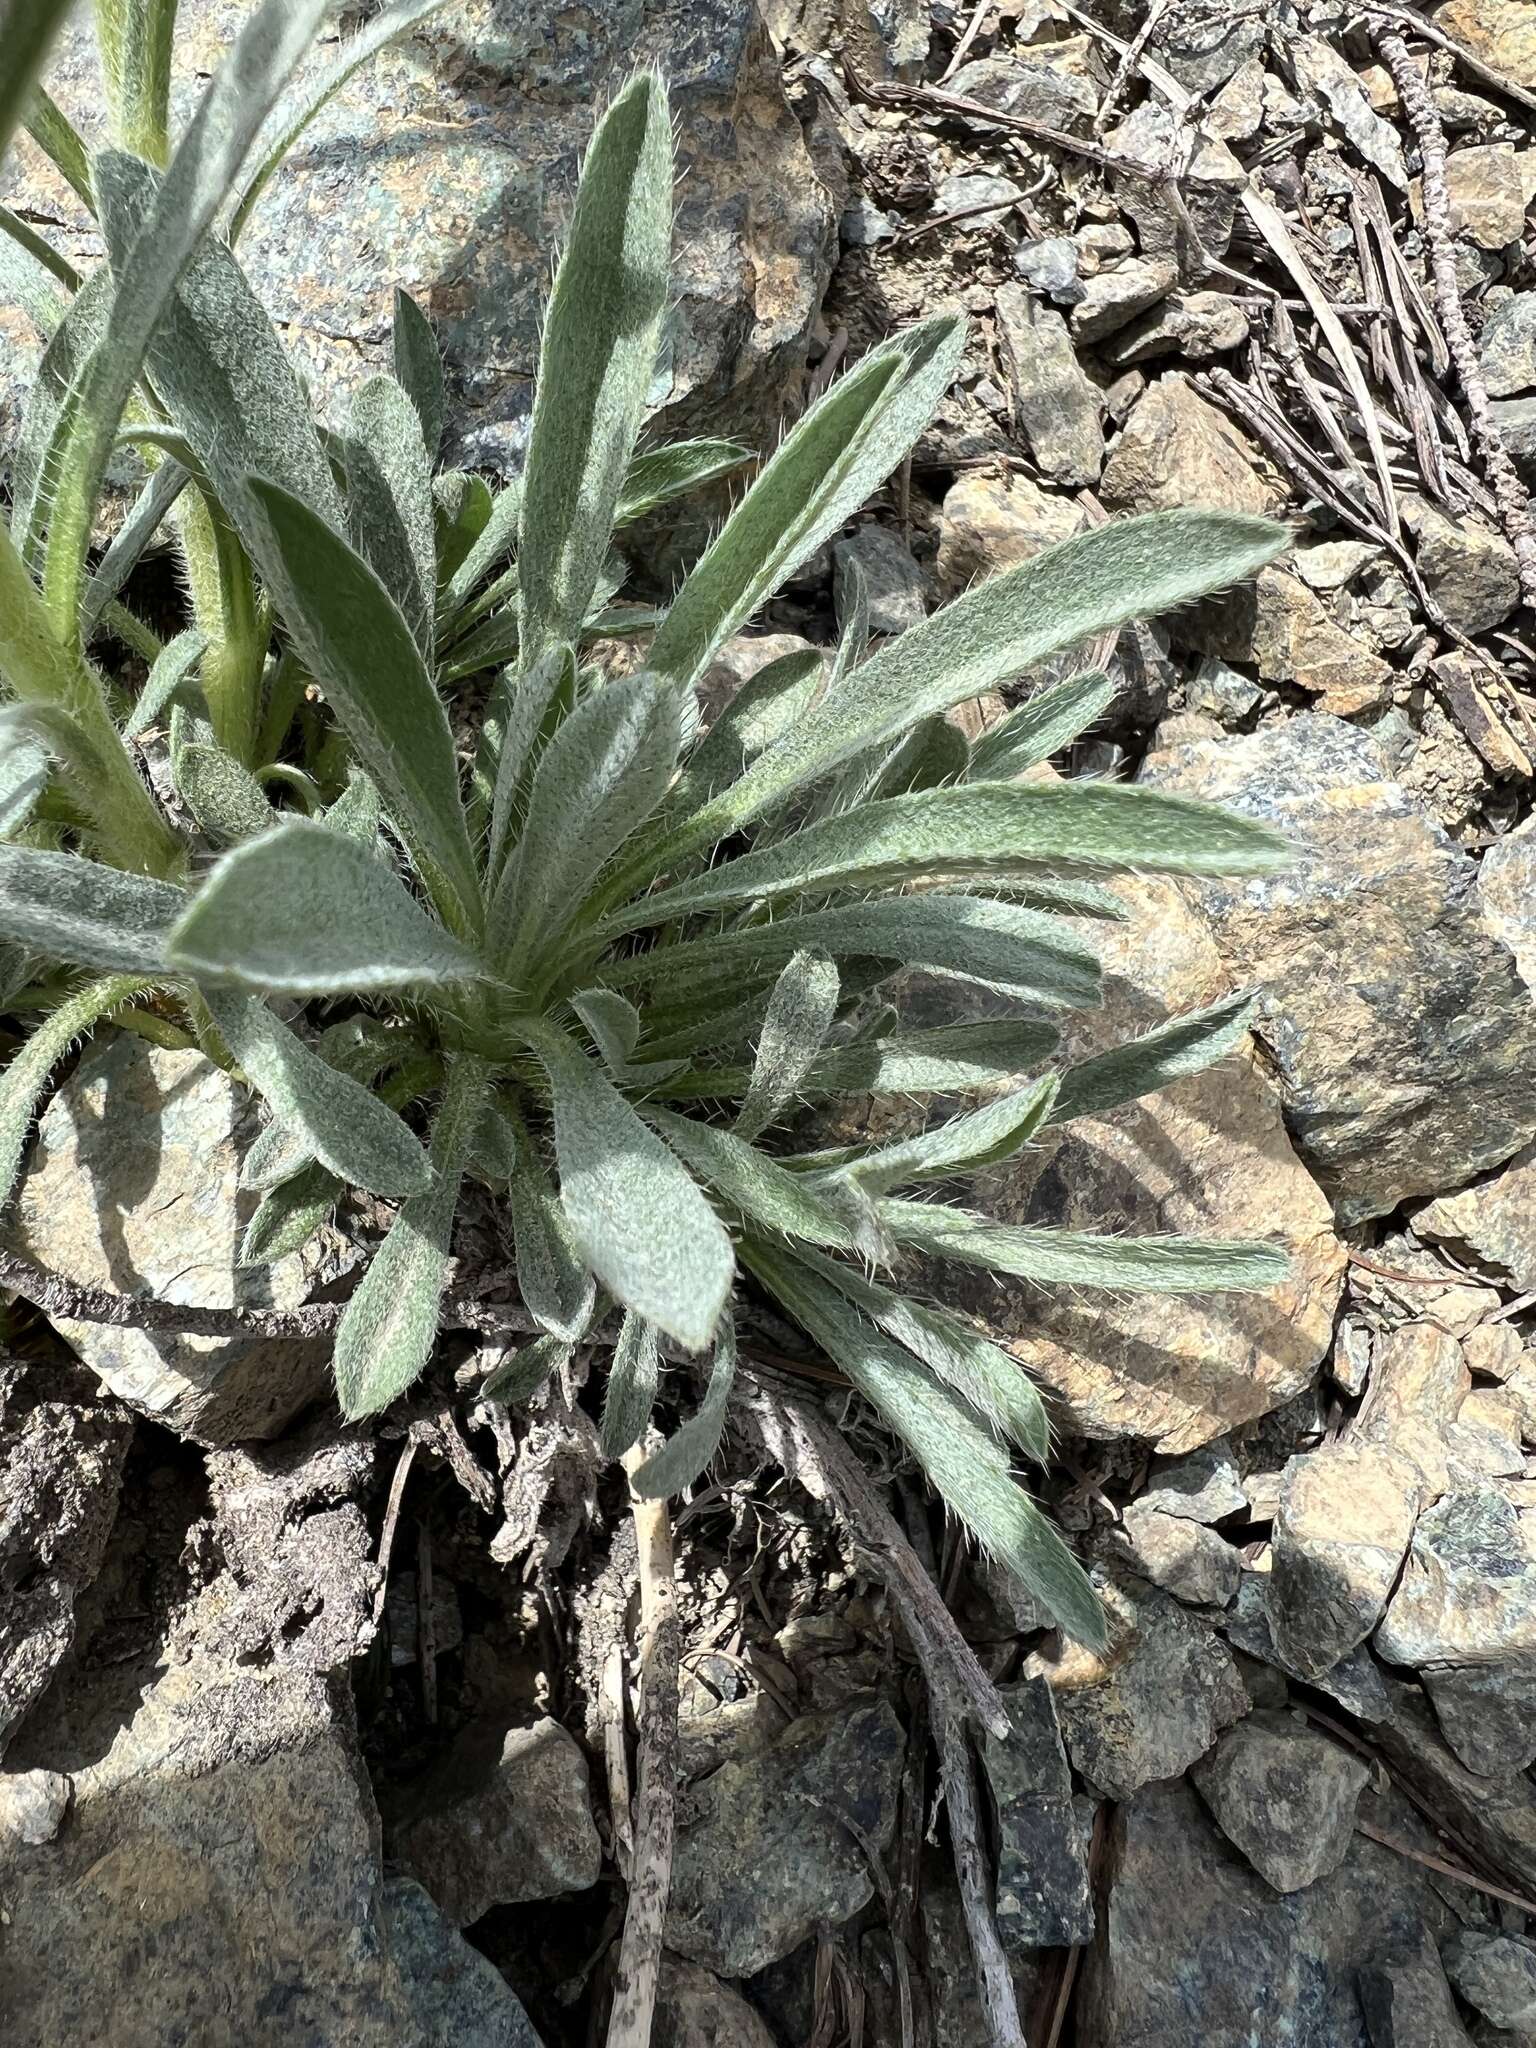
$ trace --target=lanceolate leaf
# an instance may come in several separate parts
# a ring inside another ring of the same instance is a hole
[[[610,1458],[618,1459],[638,1441],[650,1420],[659,1381],[659,1354],[656,1330],[631,1310],[625,1314],[610,1365],[602,1417],[600,1440],[602,1451]]]
[[[553,647],[531,668],[505,678],[504,717],[500,737],[486,874],[489,887],[501,876],[510,847],[522,828],[533,773],[552,735],[575,705],[577,676],[574,650],[566,643]]]
[[[516,1408],[524,1405],[554,1373],[563,1369],[570,1359],[573,1347],[558,1336],[544,1335],[517,1348],[489,1374],[478,1390],[479,1398]]]
[[[345,1182],[382,1195],[413,1195],[429,1187],[432,1171],[425,1152],[408,1126],[371,1091],[326,1063],[255,998],[209,988],[204,997],[217,1026],[253,1086],[260,1092],[277,1120],[293,1127],[306,1141],[313,1156]]]
[[[207,836],[217,845],[230,845],[260,834],[275,823],[274,813],[259,784],[242,763],[210,738],[172,748],[175,788]]]
[[[337,1333],[333,1366],[342,1412],[353,1420],[386,1407],[417,1378],[428,1362],[435,1339],[462,1178],[484,1103],[487,1072],[481,1062],[462,1052],[450,1058],[443,1098],[433,1130],[430,1152],[434,1178],[429,1188],[406,1202],[351,1300]]]
[[[860,1148],[849,1157],[808,1154],[804,1164],[856,1181],[869,1194],[879,1194],[900,1186],[976,1169],[1013,1157],[1045,1122],[1057,1089],[1055,1076],[1049,1076],[913,1137],[872,1148]]]
[[[735,1374],[737,1347],[734,1319],[727,1311],[722,1317],[717,1333],[710,1375],[704,1397],[696,1413],[683,1423],[675,1435],[631,1476],[632,1487],[643,1498],[663,1498],[681,1491],[699,1478],[718,1451],[724,1431]]]
[[[817,697],[824,684],[824,662],[818,649],[787,654],[766,665],[745,682],[719,714],[689,756],[670,793],[664,817],[676,811],[680,816],[735,780],[749,762],[787,731]]]
[[[573,1344],[589,1327],[596,1305],[596,1289],[592,1274],[581,1255],[573,1230],[531,1145],[523,1145],[518,1171],[509,1183],[508,1198],[511,1213],[519,1292],[527,1309],[542,1329]]]
[[[1262,1291],[1284,1282],[1290,1267],[1284,1250],[1268,1243],[1176,1237],[1117,1238],[1076,1231],[994,1224],[980,1214],[914,1202],[882,1202],[880,1216],[898,1240],[940,1257],[959,1260],[1032,1282],[1152,1292]]]
[[[592,1061],[558,1031],[525,1020],[523,1028],[549,1077],[553,1096],[555,1146],[562,1204],[587,1260],[609,1293],[688,1347],[698,1351],[709,1343],[732,1282],[734,1261],[729,1238],[701,1192],[668,1148],[643,1122]]]
[[[972,1091],[1038,1068],[1057,1046],[1057,1033],[1049,1026],[1034,1020],[1009,1019],[944,1026],[888,1038],[876,1038],[821,1053],[811,1062],[799,1086],[806,1097],[825,1095],[910,1095]],[[749,1085],[750,1073],[745,1067],[693,1068],[658,1085],[653,1091],[658,1099],[739,1098]]]
[[[1042,689],[972,744],[969,774],[974,781],[1005,780],[1022,774],[1071,743],[1108,708],[1116,693],[1115,685],[1100,671],[1085,671]]]
[[[911,1356],[867,1322],[840,1294],[786,1254],[754,1242],[743,1246],[743,1258],[908,1446],[941,1496],[988,1553],[996,1556],[1029,1587],[1063,1628],[1088,1645],[1103,1647],[1106,1631],[1101,1609],[1084,1572],[1050,1523],[1036,1510],[1012,1476],[1005,1451],[948,1390],[936,1384]]]
[[[48,756],[24,707],[0,707],[0,838],[15,833],[26,821],[49,780]]]
[[[581,628],[601,570],[620,493],[641,423],[666,305],[672,221],[672,166],[666,93],[658,76],[642,72],[622,90],[598,126],[586,157],[569,237],[546,313],[525,473],[518,559],[526,659],[536,659],[551,641],[571,641]]]
[[[436,460],[445,410],[444,376],[441,355],[427,318],[410,294],[397,287],[394,297],[394,313],[391,336],[393,373],[415,408],[429,462]],[[442,0],[428,0],[428,8],[440,4]]]
[[[382,792],[440,912],[460,936],[472,936],[480,923],[479,887],[459,787],[457,763],[449,723],[408,625],[373,571],[305,505],[280,487],[254,478],[249,487],[264,519],[255,552],[305,663],[325,690],[363,764]]]
[[[225,855],[189,905],[170,943],[170,959],[193,976],[258,991],[310,995],[434,986],[472,978],[478,972],[476,959],[425,912],[383,862],[356,842],[319,822],[293,819]]]
[[[507,862],[491,908],[488,947],[508,981],[520,981],[564,928],[610,855],[649,814],[663,793],[676,753],[679,713],[675,697],[644,673],[611,682],[585,699],[562,723],[538,762],[516,858]]]
[[[10,526],[19,550],[30,566],[37,568],[55,476],[49,473],[49,457],[70,399],[105,333],[112,302],[112,279],[103,267],[87,278],[44,351],[31,388],[12,456]]]
[[[109,972],[151,976],[166,971],[165,949],[170,930],[187,902],[184,892],[172,886],[79,857],[0,843],[0,935],[49,958]]]
[[[1096,1115],[1153,1092],[1186,1075],[1197,1073],[1226,1056],[1242,1041],[1256,1005],[1253,995],[1239,993],[1202,1010],[1178,1017],[1152,1031],[1065,1070],[1051,1121],[1066,1122],[1080,1116]]]
[[[1159,513],[1109,524],[1062,543],[970,591],[890,643],[857,668],[842,690],[810,711],[733,785],[676,827],[662,847],[646,847],[650,873],[662,872],[676,855],[727,836],[795,789],[824,775],[866,748],[898,736],[919,720],[990,690],[1053,653],[1137,616],[1168,609],[1248,576],[1288,545],[1288,530],[1267,520],[1225,513]],[[665,627],[652,648],[652,663],[660,668]]]
[[[239,1258],[241,1266],[265,1266],[302,1249],[327,1220],[343,1189],[340,1181],[316,1161],[264,1195],[243,1235]]]
[[[751,459],[752,450],[741,444],[725,440],[699,440],[673,443],[634,457],[629,465],[615,515],[615,525],[621,527],[642,518],[659,506],[736,470]]]
[[[91,1027],[143,990],[146,984],[133,976],[116,976],[90,983],[44,1017],[0,1073],[0,1211],[8,1203],[18,1177],[34,1113],[46,1087],[51,1071]]]
[[[418,412],[401,386],[393,378],[378,376],[366,380],[352,396],[345,444],[348,485],[349,535],[353,545],[394,595],[426,662],[432,661],[437,561],[430,465]]]
[[[662,946],[606,968],[605,980],[620,988],[655,981],[669,994],[681,991],[700,976],[739,974],[807,948],[837,957],[865,956],[952,973],[1004,992],[1053,1006],[1092,1007],[1099,1001],[1100,983],[1096,954],[1060,921],[989,898],[954,894],[934,894],[885,899],[797,915],[683,944]]]
[[[90,640],[104,614],[156,536],[190,479],[190,473],[175,461],[162,461],[139,495],[88,582],[80,608],[82,640]]]
[[[712,1186],[757,1229],[848,1250],[857,1249],[858,1238],[846,1204],[839,1206],[837,1191],[815,1185],[807,1178],[790,1172],[776,1160],[719,1127],[652,1107],[646,1116],[693,1173]]]
[[[839,1001],[840,980],[834,963],[806,952],[793,956],[780,975],[765,1010],[753,1069],[736,1125],[736,1134],[748,1143],[758,1137],[802,1087],[833,1022]]]

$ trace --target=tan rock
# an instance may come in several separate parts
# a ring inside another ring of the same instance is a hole
[[[1421,1475],[1425,1499],[1437,1498],[1448,1484],[1444,1433],[1454,1423],[1471,1388],[1470,1370],[1458,1341],[1433,1324],[1421,1321],[1383,1333],[1377,1344],[1365,1398],[1349,1433],[1349,1443],[1388,1449],[1410,1461]]]
[[[1287,570],[1268,568],[1249,587],[1206,604],[1200,612],[1200,643],[1206,653],[1254,664],[1265,681],[1290,683],[1319,699],[1319,709],[1345,717],[1381,705],[1390,693],[1393,671],[1388,663],[1351,637],[1301,579]]]
[[[1536,10],[1528,0],[1449,0],[1434,13],[1437,26],[1466,46],[1491,68],[1529,89],[1536,89]]]
[[[1522,1292],[1536,1288],[1536,1144],[1524,1148],[1494,1175],[1456,1193],[1437,1198],[1415,1214],[1414,1227],[1420,1236],[1459,1247],[1484,1266],[1493,1267]]]
[[[1457,652],[1439,656],[1430,666],[1454,712],[1457,728],[1471,743],[1483,764],[1499,779],[1528,779],[1532,773],[1531,758],[1500,714],[1485,687],[1490,672],[1474,657]]]
[[[1422,498],[1404,499],[1404,514],[1417,542],[1417,566],[1429,590],[1452,625],[1471,635],[1482,632],[1506,620],[1519,603],[1520,591],[1514,551],[1500,535],[1469,519],[1453,520]]]
[[[1100,494],[1109,508],[1130,513],[1199,505],[1252,513],[1276,513],[1284,506],[1283,493],[1261,474],[1259,453],[1226,416],[1198,395],[1182,375],[1170,373],[1151,386],[1136,405],[1103,472]]]
[[[1363,1641],[1381,1617],[1407,1550],[1422,1496],[1421,1476],[1412,1462],[1395,1451],[1372,1445],[1335,1443],[1291,1459],[1285,1471],[1275,1524],[1267,1609],[1276,1647],[1287,1664],[1307,1677],[1320,1677]]]
[[[1523,172],[1511,144],[1480,145],[1452,152],[1446,160],[1446,183],[1452,231],[1466,235],[1482,249],[1499,250],[1520,239],[1524,225],[1525,194]],[[1422,218],[1422,196],[1417,180],[1409,193],[1415,217]]]
[[[1491,929],[1513,953],[1519,973],[1532,992],[1536,994],[1536,820],[1529,820],[1488,848],[1478,871],[1478,892],[1483,914]]]
[[[962,477],[945,496],[937,564],[938,580],[951,594],[982,578],[1006,570],[1084,529],[1087,519],[1080,507],[1018,475],[999,476],[975,473]]]

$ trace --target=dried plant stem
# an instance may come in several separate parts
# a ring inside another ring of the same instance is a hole
[[[676,1603],[671,1525],[664,1500],[644,1499],[631,1492],[631,1508],[638,1545],[641,1603],[639,1673],[640,1695],[636,1812],[628,1900],[607,2037],[608,2048],[648,2048],[652,2029],[666,1911],[670,1893],[678,1752],[680,1624]],[[646,1459],[650,1447],[642,1444],[624,1455],[625,1471],[632,1475]]]
[[[1377,36],[1378,51],[1391,74],[1404,111],[1414,131],[1421,155],[1423,224],[1439,321],[1463,392],[1471,424],[1505,534],[1515,552],[1522,596],[1527,607],[1536,607],[1536,529],[1530,499],[1499,432],[1461,301],[1450,225],[1444,129],[1427,86],[1413,64],[1401,34],[1383,32]]]

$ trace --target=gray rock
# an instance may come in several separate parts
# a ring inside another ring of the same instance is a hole
[[[658,62],[669,78],[678,148],[673,314],[652,396],[664,415],[658,431],[732,432],[767,447],[797,392],[808,334],[835,254],[835,216],[784,94],[774,49],[751,0],[667,0],[638,12],[624,0],[597,0],[577,18],[548,2],[508,10],[496,0],[463,0],[364,65],[321,113],[267,190],[241,241],[242,266],[327,403],[387,363],[391,291],[403,285],[426,307],[447,357],[453,400],[450,458],[474,467],[518,467],[525,439],[541,311],[594,113],[638,63]],[[177,21],[177,99],[184,111],[195,76],[212,70],[234,30],[225,0],[187,0]],[[95,142],[105,106],[84,21],[65,33],[49,71],[57,96]],[[40,204],[45,218],[77,219],[78,204],[33,158],[6,201]],[[334,46],[317,48],[301,70],[294,92],[334,59]]]
[[[1536,1944],[1515,1935],[1470,1928],[1458,1931],[1443,1951],[1444,1966],[1457,1991],[1494,2026],[1514,2030],[1536,2029]]]
[[[1444,1969],[1429,1937],[1422,1934],[1416,1948],[1409,1954],[1367,1962],[1360,1972],[1360,1998],[1372,2048],[1470,2048],[1470,2039],[1459,2018]]]
[[[1299,90],[1320,99],[1328,108],[1335,123],[1358,153],[1402,193],[1409,184],[1397,130],[1373,110],[1355,69],[1332,43],[1319,36],[1303,34],[1289,38],[1286,52]]]
[[[1492,397],[1514,397],[1521,391],[1536,391],[1536,291],[1519,291],[1491,310],[1478,350],[1483,358],[1483,380]]]
[[[1257,513],[1278,511],[1282,495],[1262,475],[1258,450],[1225,415],[1199,395],[1182,374],[1169,372],[1150,385],[1135,405],[1104,469],[1101,493],[1106,503],[1123,512],[1175,509],[1193,505]]]
[[[1299,850],[1295,864],[1274,879],[1196,885],[1224,959],[1236,979],[1265,988],[1259,1032],[1274,1059],[1292,1131],[1346,1224],[1387,1211],[1414,1194],[1433,1194],[1507,1158],[1536,1133],[1536,1013],[1511,957],[1478,915],[1475,865],[1396,784],[1367,733],[1314,713],[1238,738],[1196,743],[1150,757],[1142,777],[1154,786],[1223,801],[1288,833]]]
[[[73,1792],[68,1776],[58,1772],[40,1769],[0,1774],[0,1844],[10,1841],[38,1847],[53,1840],[60,1829]]]
[[[1536,1144],[1522,1148],[1500,1171],[1456,1193],[1439,1197],[1413,1213],[1415,1233],[1428,1241],[1455,1246],[1523,1292],[1536,1286]]]
[[[1377,1652],[1390,1662],[1419,1670],[1447,1741],[1467,1767],[1488,1776],[1506,1775],[1536,1761],[1536,1514],[1521,1514],[1494,1483],[1483,1483],[1452,1493],[1421,1516],[1401,1580],[1376,1636]]]
[[[1429,1802],[1440,1823],[1450,1829],[1492,1875],[1516,1889],[1536,1858],[1536,1789],[1524,1772],[1492,1778],[1469,1770],[1449,1746],[1432,1707],[1418,1684],[1399,1681],[1377,1666],[1388,1710],[1372,1723],[1372,1736],[1405,1786]]]
[[[857,194],[839,218],[839,238],[844,245],[854,247],[870,247],[894,238],[898,231],[898,225],[863,194]]]
[[[358,2048],[396,2048],[404,2042],[461,2048],[538,2048],[511,1990],[419,1899],[384,1886],[378,1858],[378,1821],[356,1745],[346,1684],[284,1668],[238,1669],[195,1658],[144,1679],[107,1668],[70,1692],[70,1711],[38,1731],[34,1746],[74,1778],[74,1808],[54,1844],[0,1844],[0,1884],[10,1916],[0,1966],[8,2048],[55,2048],[60,2041],[101,2039],[105,2012],[114,2048],[163,2048],[168,2041],[236,2043],[267,2038],[278,2016],[285,2040]]]
[[[655,2048],[775,2048],[774,2036],[765,2021],[741,1993],[698,1965],[664,1953],[662,1958],[652,2041]]]
[[[387,1878],[382,1889],[382,1906],[391,1954],[400,1976],[408,2018],[405,2038],[413,2048],[541,2048],[540,2040],[521,2004],[493,1963],[466,1942],[419,1885],[405,1876]]]
[[[560,1724],[547,1717],[527,1727],[509,1729],[494,1723],[470,1724],[423,1780],[412,1786],[391,1830],[391,1853],[421,1883],[453,1925],[469,1926],[494,1905],[508,1905],[584,1891],[598,1880],[602,1852],[591,1810],[587,1765],[580,1748]]]
[[[1023,196],[1021,187],[1008,177],[985,173],[952,173],[940,180],[935,193],[935,207],[940,214],[957,213],[973,207],[1005,205]]]
[[[1040,304],[1023,286],[1000,285],[995,294],[998,339],[1009,375],[1015,418],[1022,435],[1044,476],[1067,486],[1095,484],[1103,461],[1102,394],[1082,370],[1062,314]]]
[[[1084,1844],[1074,1811],[1071,1781],[1051,1688],[1039,1677],[1002,1689],[1011,1724],[1007,1740],[986,1736],[982,1753],[996,1808],[999,1840],[995,1912],[1001,1937],[1010,1952],[1083,1943],[1093,1939],[1094,1916]]]
[[[1164,1593],[1129,1582],[1104,1589],[1116,1646],[1110,1664],[1096,1673],[1076,1671],[1073,1653],[1057,1661],[1037,1654],[1025,1666],[1026,1675],[1046,1677],[1055,1687],[1056,1709],[1068,1753],[1079,1774],[1107,1797],[1124,1801],[1149,1782],[1177,1776],[1210,1748],[1220,1731],[1248,1711],[1249,1700],[1227,1648]]]
[[[1254,681],[1218,658],[1207,657],[1185,684],[1185,700],[1188,711],[1214,718],[1228,729],[1239,730],[1252,725],[1264,702],[1264,692]]]
[[[1150,1786],[1113,1817],[1105,1865],[1114,1874],[1099,1940],[1085,1956],[1076,2021],[1079,2048],[1255,2048],[1364,2048],[1367,2039],[1359,2002],[1358,1973],[1363,1959],[1402,1952],[1426,1926],[1437,1939],[1451,1924],[1450,1909],[1437,1897],[1430,1874],[1357,1834],[1341,1867],[1300,1892],[1278,1895],[1224,1840],[1187,1784]],[[1383,1831],[1414,1842],[1424,1840],[1405,1801],[1380,1814]]]
[[[1468,519],[1453,520],[1425,500],[1405,504],[1405,515],[1416,537],[1416,562],[1424,583],[1450,623],[1469,635],[1486,631],[1508,619],[1521,601],[1515,553],[1502,536]]]
[[[1379,707],[1389,698],[1394,672],[1384,659],[1342,628],[1330,610],[1300,576],[1270,566],[1245,586],[1201,607],[1191,622],[1190,639],[1206,653],[1253,666],[1263,682],[1289,682],[1318,700],[1318,709],[1350,717]]]
[[[90,1285],[199,1306],[296,1306],[317,1278],[336,1269],[338,1240],[325,1234],[303,1252],[257,1269],[237,1265],[241,1237],[260,1197],[237,1187],[240,1162],[260,1127],[259,1100],[196,1051],[164,1051],[124,1032],[94,1045],[45,1110],[8,1237],[46,1268]],[[61,1320],[54,1327],[118,1397],[163,1425],[206,1445],[274,1436],[327,1385],[324,1343],[196,1337]]]
[[[1233,1648],[1289,1678],[1302,1681],[1330,1697],[1361,1722],[1373,1727],[1391,1716],[1392,1704],[1386,1680],[1365,1644],[1356,1647],[1320,1676],[1309,1676],[1294,1665],[1276,1645],[1269,1609],[1269,1575],[1257,1571],[1245,1573],[1235,1601],[1219,1622]],[[1284,1704],[1285,1696],[1268,1704]]]
[[[1511,456],[1530,473],[1536,466],[1536,397],[1522,397],[1508,400],[1493,400],[1490,405],[1490,414]]]
[[[1336,1443],[1292,1458],[1286,1467],[1274,1529],[1268,1612],[1276,1645],[1289,1664],[1308,1677],[1323,1675],[1366,1638],[1384,1611],[1409,1544],[1423,1486],[1417,1468],[1402,1454],[1379,1446]]]
[[[1222,0],[1184,0],[1184,4],[1159,19],[1150,38],[1150,48],[1189,92],[1202,95],[1224,84],[1266,48],[1266,21],[1256,14],[1236,13]]]
[[[769,1749],[745,1761],[729,1763],[694,1790],[691,1815],[680,1816],[665,1941],[675,1951],[729,1978],[749,1975],[786,1956],[819,1924],[838,1925],[860,1909],[874,1893],[866,1846],[883,1855],[892,1838],[905,1743],[901,1724],[884,1700],[801,1718]]]
[[[1130,257],[1110,269],[1101,270],[1086,281],[1083,295],[1070,314],[1073,338],[1087,346],[1111,336],[1168,294],[1178,282],[1178,265],[1169,257]]]
[[[1536,993],[1536,820],[1532,820],[1494,842],[1485,852],[1478,873],[1479,902],[1486,923],[1513,954],[1520,974],[1526,985]]]
[[[1242,1570],[1237,1552],[1214,1530],[1187,1518],[1167,1514],[1138,1500],[1126,1509],[1120,1527],[1112,1532],[1109,1554],[1126,1567],[1190,1605],[1223,1607],[1236,1595]]]
[[[1086,77],[1051,64],[1031,62],[1027,53],[979,58],[960,67],[945,89],[957,96],[1071,132],[1086,133],[1099,106],[1097,95]],[[977,118],[972,124],[979,128],[985,125]]]
[[[1057,304],[1069,308],[1081,302],[1086,288],[1080,277],[1078,249],[1069,237],[1057,236],[1022,242],[1013,251],[1013,266],[1022,281]]]
[[[1211,255],[1222,255],[1230,243],[1237,201],[1248,176],[1227,145],[1212,133],[1187,128],[1185,121],[1158,97],[1148,97],[1104,137],[1110,147],[1149,166],[1170,169],[1179,166],[1183,205],[1173,203],[1162,183],[1125,173],[1112,175],[1112,185],[1121,210],[1134,223],[1143,254],[1178,259],[1189,242],[1188,222],[1192,220],[1201,244]]]
[[[868,595],[870,632],[876,635],[896,635],[921,622],[926,614],[927,585],[923,572],[899,535],[877,524],[869,523],[833,545],[834,591],[840,614],[844,608],[850,567],[855,564],[863,573]]]
[[[1157,1466],[1137,1499],[1140,1507],[1210,1525],[1247,1509],[1247,1500],[1232,1454],[1223,1445],[1211,1444],[1180,1459]]]
[[[1112,337],[1105,354],[1110,363],[1123,368],[1169,353],[1191,361],[1205,361],[1243,345],[1250,331],[1246,311],[1225,294],[1210,291],[1173,294]]]
[[[1211,1754],[1193,1765],[1190,1776],[1223,1833],[1276,1891],[1297,1892],[1338,1867],[1349,1851],[1359,1796],[1370,1780],[1369,1768],[1341,1746],[1287,1713],[1255,1712],[1222,1735]]]

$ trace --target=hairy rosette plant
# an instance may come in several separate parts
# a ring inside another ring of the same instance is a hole
[[[1122,914],[1103,881],[1117,872],[1259,874],[1287,857],[1273,833],[1213,807],[1110,782],[1021,779],[1104,711],[1112,686],[1090,673],[1039,690],[971,746],[944,714],[1098,634],[1246,578],[1286,545],[1281,527],[1228,513],[1167,513],[1097,528],[996,577],[873,652],[857,592],[830,658],[791,656],[760,671],[706,728],[696,690],[720,649],[901,462],[958,367],[961,323],[939,316],[875,348],[812,406],[757,475],[662,615],[619,607],[615,529],[745,455],[724,443],[639,450],[667,301],[673,174],[667,96],[654,75],[632,78],[596,126],[546,315],[524,474],[502,490],[435,466],[444,378],[424,317],[398,299],[393,373],[365,381],[340,432],[322,430],[232,248],[276,156],[242,169],[322,11],[312,0],[267,0],[172,154],[142,85],[112,146],[78,160],[109,260],[80,284],[10,219],[6,262],[53,333],[20,441],[9,533],[0,528],[0,666],[10,691],[0,789],[0,933],[12,948],[9,1003],[37,1026],[0,1081],[0,1181],[9,1189],[51,1067],[96,1019],[201,1045],[261,1093],[271,1117],[245,1171],[262,1195],[243,1252],[255,1264],[301,1246],[349,1186],[399,1200],[398,1216],[347,1307],[333,1355],[342,1409],[366,1416],[407,1389],[431,1355],[462,1181],[473,1173],[505,1200],[521,1298],[541,1332],[494,1372],[484,1394],[517,1402],[617,1313],[602,1425],[610,1453],[630,1451],[650,1421],[663,1342],[711,1359],[702,1406],[636,1474],[653,1494],[692,1482],[717,1450],[736,1364],[733,1298],[766,1297],[824,1353],[903,1441],[954,1513],[1082,1639],[1102,1634],[1089,1583],[1013,1474],[1014,1455],[1047,1456],[1046,1415],[1019,1363],[968,1321],[903,1288],[918,1254],[1084,1289],[1263,1289],[1285,1271],[1272,1246],[1005,1227],[931,1197],[957,1174],[1016,1154],[1048,1123],[1131,1099],[1230,1050],[1247,1008],[1231,1000],[1061,1073],[1050,1016],[1101,999],[1092,921]],[[976,1105],[909,1138],[806,1151],[784,1129],[809,1101],[886,1095],[971,1098]],[[912,968],[1009,998],[1003,1018],[902,1033],[872,990]],[[167,523],[184,565],[194,624],[162,649],[121,603],[126,573]],[[93,574],[87,544],[110,460],[126,442],[150,465],[138,502]],[[106,631],[153,656],[147,686],[124,712],[91,656]],[[472,762],[461,762],[446,704],[458,681],[495,671]],[[648,634],[641,668],[616,678],[587,659],[594,638]],[[6,102],[64,159],[60,114],[6,84]],[[137,739],[169,724],[168,801],[143,780]],[[371,47],[427,10],[395,5],[364,32]],[[290,141],[330,84],[326,78],[276,124]],[[143,34],[167,9],[124,8]]]

